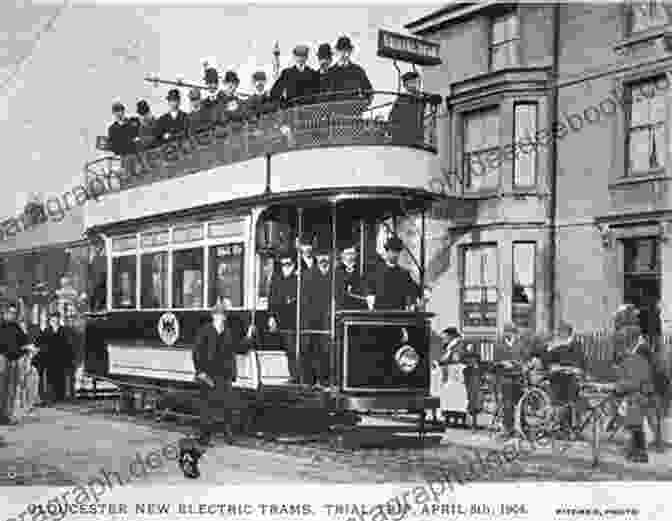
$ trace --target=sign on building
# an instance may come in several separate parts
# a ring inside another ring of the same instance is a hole
[[[441,64],[440,51],[440,46],[438,43],[384,30],[379,30],[378,49],[377,55],[383,57],[424,66],[432,66]]]

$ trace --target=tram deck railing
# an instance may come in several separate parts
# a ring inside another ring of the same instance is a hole
[[[296,150],[343,146],[403,146],[423,149],[436,152],[436,129],[442,97],[424,94],[416,96],[380,91],[367,92],[337,93],[308,100],[304,103],[259,113],[244,109],[226,119],[199,129],[190,135],[121,157],[109,153],[85,164],[85,170],[88,184],[94,180],[109,181],[111,173],[116,172],[117,185],[111,190],[119,190],[260,157]],[[98,149],[106,153],[108,148],[106,138],[98,137]]]

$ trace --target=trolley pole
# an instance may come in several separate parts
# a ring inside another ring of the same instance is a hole
[[[331,280],[331,315],[329,357],[329,386],[335,386],[338,380],[336,374],[338,362],[336,343],[336,273],[337,251],[337,205],[336,201],[332,201],[331,211],[332,231],[332,255]]]
[[[297,288],[296,311],[296,342],[295,346],[296,362],[297,377],[300,383],[303,383],[302,362],[300,358],[301,332],[301,303],[302,271],[300,251],[297,249],[296,255],[297,259]],[[300,242],[303,232],[303,208],[299,207],[297,209],[298,227],[298,238]]]

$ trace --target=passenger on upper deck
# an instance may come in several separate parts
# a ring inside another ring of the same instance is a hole
[[[188,128],[188,121],[186,113],[180,109],[180,93],[178,89],[171,89],[166,98],[170,106],[170,110],[159,118],[157,124],[157,138],[162,142],[168,142],[177,139],[186,135]]]
[[[335,49],[340,53],[340,57],[333,69],[332,90],[336,92],[350,92],[352,97],[357,96],[357,92],[362,93],[367,93],[372,90],[372,86],[364,69],[360,66],[351,62],[351,55],[353,47],[350,37],[343,36],[338,39]]]
[[[248,117],[255,118],[275,110],[275,105],[272,101],[271,97],[267,90],[267,77],[265,71],[256,71],[252,76],[252,81],[254,88],[254,92],[246,102],[246,110]]]
[[[309,48],[305,45],[297,45],[293,51],[296,62],[294,66],[287,68],[282,71],[280,76],[276,81],[271,90],[271,96],[274,100],[288,104],[303,104],[311,102],[310,97],[317,93],[319,86],[319,77],[316,71],[306,65],[309,52]]]
[[[319,93],[323,94],[331,92],[333,89],[333,71],[332,60],[333,56],[331,48],[327,42],[319,46],[317,55],[319,64],[318,75],[319,73]]]
[[[191,106],[191,110],[188,116],[188,130],[190,135],[198,134],[198,132],[206,129],[213,124],[210,111],[204,107],[201,97],[201,91],[197,88],[192,88],[189,93],[189,98]]]
[[[240,100],[236,92],[240,82],[237,74],[233,71],[226,71],[224,79],[224,95],[220,102],[221,108],[220,122],[227,123],[234,121],[238,122],[243,120],[244,116]]]
[[[137,120],[131,120],[125,117],[125,108],[123,104],[119,102],[115,102],[112,107],[112,110],[115,120],[108,128],[108,135],[109,147],[112,152],[119,156],[124,156],[135,152],[136,147],[134,141],[138,134],[138,125]]]
[[[336,269],[335,278],[336,300],[336,304],[339,309],[363,309],[367,306],[364,301],[362,282],[362,278],[357,266],[357,252],[355,246],[349,246],[344,248],[341,254],[341,263]]]
[[[385,242],[385,263],[378,266],[368,279],[366,299],[369,309],[390,310],[405,310],[416,301],[419,296],[419,288],[411,277],[410,273],[399,265],[400,254],[403,249],[403,242],[397,236],[392,236]]]
[[[211,67],[206,69],[204,79],[207,89],[205,98],[202,102],[203,107],[209,114],[209,118],[213,123],[218,120],[219,116],[218,111],[221,103],[225,97],[225,94],[219,88],[219,76],[217,70]]]
[[[151,148],[155,144],[156,138],[156,133],[157,121],[151,112],[149,105],[146,100],[140,100],[137,104],[136,111],[138,115],[137,119],[138,123],[138,135],[135,139],[138,150],[143,150]]]
[[[393,140],[395,142],[404,144],[417,142],[422,143],[424,139],[424,103],[420,97],[420,79],[419,74],[415,71],[410,71],[402,75],[402,80],[406,93],[399,96],[395,102],[389,115]]]

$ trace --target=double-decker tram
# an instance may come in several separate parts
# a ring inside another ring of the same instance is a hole
[[[430,314],[424,311],[425,215],[438,196],[426,188],[439,167],[433,140],[438,101],[424,94],[413,101],[418,107],[412,122],[394,122],[380,115],[400,97],[397,93],[372,92],[352,100],[340,93],[337,101],[322,101],[283,109],[233,127],[208,129],[198,137],[163,145],[148,162],[142,157],[102,158],[87,164],[89,175],[119,179],[118,190],[86,205],[87,231],[91,239],[104,241],[107,261],[106,309],[88,317],[86,372],[114,381],[122,387],[195,388],[192,350],[198,328],[210,319],[210,308],[220,302],[229,307],[228,321],[243,336],[251,323],[256,326],[254,349],[237,357],[238,376],[233,386],[266,400],[269,396],[300,395],[331,411],[405,410],[424,414],[429,394]],[[380,277],[398,257],[398,279]],[[401,292],[398,305],[382,297]]]

